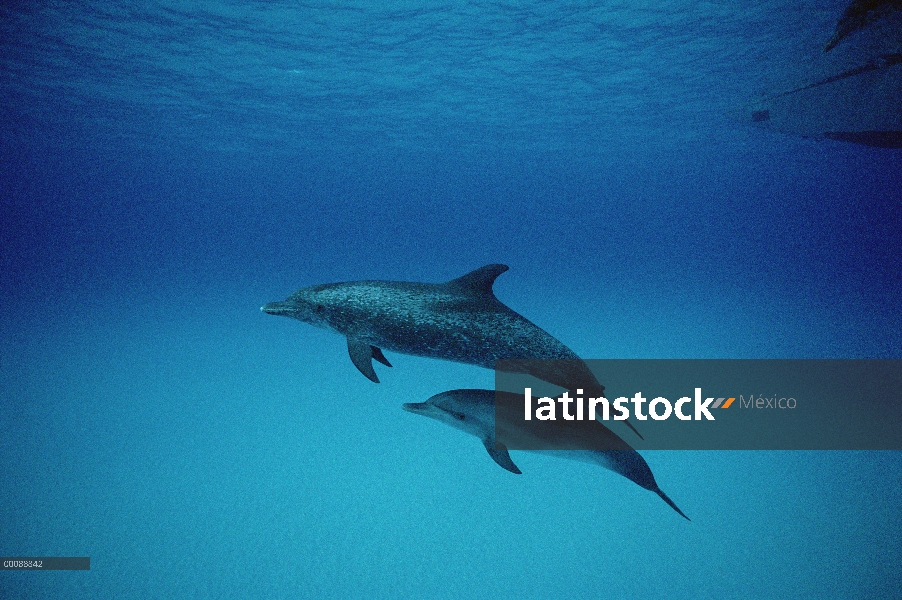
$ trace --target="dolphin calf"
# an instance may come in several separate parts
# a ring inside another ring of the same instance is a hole
[[[362,281],[317,285],[299,290],[282,302],[268,303],[260,309],[267,314],[287,316],[346,336],[350,359],[360,372],[375,383],[379,382],[371,360],[391,366],[382,349],[411,355],[455,361],[494,369],[499,359],[521,360],[534,359],[522,367],[529,375],[569,390],[582,388],[587,395],[603,396],[604,388],[584,362],[564,344],[499,301],[492,290],[495,279],[509,269],[505,264],[490,264],[450,281],[438,284],[390,281]],[[625,422],[639,435],[631,423]]]
[[[483,389],[459,389],[436,394],[423,403],[404,403],[403,408],[407,411],[435,419],[480,438],[492,459],[503,468],[515,474],[521,474],[520,470],[511,459],[507,447],[495,441],[495,391]],[[629,479],[640,486],[655,493],[684,518],[689,519],[659,487],[648,465],[641,455],[602,424],[596,421],[599,435],[611,450],[547,450],[539,452],[582,462],[597,464]],[[510,427],[515,425],[515,421],[511,420],[501,426]]]

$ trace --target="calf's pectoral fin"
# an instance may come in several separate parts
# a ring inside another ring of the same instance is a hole
[[[515,474],[522,474],[522,473],[512,460],[509,455],[508,449],[502,444],[486,438],[483,442],[487,451],[493,460],[501,467]]]
[[[372,365],[373,358],[386,365],[391,366],[382,354],[381,350],[367,343],[348,336],[347,340],[349,355],[353,363],[362,374],[375,383],[379,383],[379,380]]]

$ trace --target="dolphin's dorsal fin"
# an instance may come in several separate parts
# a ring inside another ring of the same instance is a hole
[[[387,366],[392,366],[379,348],[352,337],[347,337],[349,355],[353,363],[363,375],[375,383],[379,383],[379,380],[372,365],[372,358]]]
[[[453,280],[446,282],[448,286],[477,295],[491,295],[494,281],[501,274],[509,269],[508,265],[500,264],[491,264],[482,267]]]
[[[493,460],[501,467],[515,474],[523,474],[513,462],[509,455],[508,449],[502,444],[487,438],[483,440],[486,449]]]

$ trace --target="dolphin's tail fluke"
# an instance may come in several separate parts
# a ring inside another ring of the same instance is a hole
[[[636,435],[640,437],[640,439],[644,440],[644,438],[633,425],[629,420],[624,421],[636,434]]]
[[[691,521],[691,519],[681,511],[671,499],[659,488],[652,490],[656,493],[669,505],[679,514],[687,520]]]

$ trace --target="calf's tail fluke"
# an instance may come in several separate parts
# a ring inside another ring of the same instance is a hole
[[[673,501],[659,488],[652,490],[656,493],[669,505],[679,514],[687,520],[691,521],[691,519],[681,511]]]

